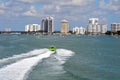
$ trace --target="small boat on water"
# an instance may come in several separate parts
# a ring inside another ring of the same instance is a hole
[[[51,51],[56,51],[57,47],[56,49],[56,46],[50,46],[48,49]]]

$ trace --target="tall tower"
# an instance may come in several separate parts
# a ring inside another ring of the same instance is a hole
[[[90,18],[89,21],[89,23],[87,27],[87,34],[91,34],[96,35],[105,34],[107,31],[107,26],[105,25],[99,24],[99,19],[97,18]]]
[[[64,34],[68,34],[69,30],[69,22],[66,20],[62,20],[61,23],[61,33]]]
[[[41,24],[41,30],[44,31],[45,31],[45,19],[43,17]]]
[[[54,30],[54,18],[52,17],[47,17],[44,19],[42,19],[42,30],[47,33],[49,34],[53,34],[52,33]]]
[[[51,34],[53,33],[54,29],[54,18],[53,17],[49,17],[47,18],[48,22],[48,33]]]
[[[47,33],[48,31],[48,20],[44,18],[43,20],[42,18],[42,24],[41,27],[42,25],[42,30]]]
[[[99,25],[98,27],[99,21],[99,19],[97,18],[91,18],[90,17],[89,22],[87,29],[87,33],[90,34],[97,34],[98,33]]]
[[[99,19],[97,18],[90,18],[89,20],[89,24],[96,25],[100,24],[99,23]]]

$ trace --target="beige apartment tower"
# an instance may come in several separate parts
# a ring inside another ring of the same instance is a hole
[[[61,23],[61,33],[67,35],[69,31],[69,22],[66,20],[62,20]]]

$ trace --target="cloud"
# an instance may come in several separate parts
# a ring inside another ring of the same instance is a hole
[[[92,15],[99,16],[107,15],[108,13],[106,11],[96,10],[92,12]]]
[[[108,4],[107,2],[106,4],[105,0],[100,0],[100,5],[98,6],[102,9],[114,11],[116,11],[120,10],[120,0],[109,0]]]
[[[34,6],[31,6],[29,10],[23,13],[24,16],[37,16],[37,12]]]
[[[56,12],[60,12],[61,11],[61,7],[60,6],[56,6]]]
[[[0,14],[4,14],[4,10],[0,10]]]
[[[92,3],[96,0],[54,0],[53,3],[59,5],[74,5],[78,6],[83,5],[87,5]]]
[[[62,13],[66,15],[69,13],[72,15],[73,14],[83,13],[89,11],[91,7],[90,3],[91,4],[94,4],[92,3],[96,0],[9,0],[3,5],[7,5],[5,7],[5,9],[6,7],[5,12],[7,12],[6,14],[11,16],[11,14],[29,16],[38,16],[38,14],[47,15],[58,15],[58,14],[60,15]],[[37,4],[37,9],[36,7]],[[86,8],[85,6],[86,4]]]
[[[30,3],[40,2],[42,0],[18,0],[18,1]]]
[[[0,14],[4,14],[5,12],[6,7],[7,8],[6,4],[2,2],[0,2]]]
[[[83,23],[87,24],[88,23],[87,20],[92,17],[96,17],[99,18],[104,21],[107,21],[107,18],[103,18],[107,16],[106,15],[110,16],[110,14],[115,14],[119,16],[120,12],[120,0],[6,0],[6,2],[4,2],[0,1],[0,15],[3,15],[6,19],[9,18],[13,18],[13,17],[17,19],[17,16],[19,20],[22,16],[22,18],[26,18],[25,16],[27,16],[27,18],[37,19],[38,20],[43,18],[47,16],[53,16],[57,22],[58,22],[65,18],[71,22],[74,22],[70,24],[74,24],[78,22],[78,24],[82,24]],[[24,21],[25,22],[28,20]]]
[[[0,8],[3,8],[1,9],[5,8],[5,4],[1,2],[0,3]]]

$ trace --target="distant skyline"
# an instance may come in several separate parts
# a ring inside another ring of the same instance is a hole
[[[25,30],[25,25],[30,24],[40,24],[41,26],[41,22],[42,18],[44,18],[48,16],[50,16],[54,17],[54,20],[55,30],[60,30],[61,28],[61,20],[66,19],[70,22],[69,23],[70,29],[71,29],[76,26],[80,27],[81,26],[86,27],[88,23],[89,18],[99,18],[100,24],[107,24],[109,30],[110,24],[115,22],[120,23],[120,0],[0,0],[0,30],[2,30],[6,28],[11,28],[12,30],[23,31]]]

